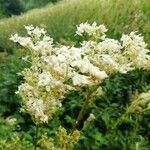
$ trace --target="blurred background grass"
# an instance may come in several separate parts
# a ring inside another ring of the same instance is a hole
[[[34,8],[38,8],[42,7],[47,4],[50,3],[54,3],[60,0],[0,0],[0,19],[2,18],[9,17],[13,15],[19,15],[23,12],[25,12],[29,10]]]
[[[54,4],[50,4],[44,8],[32,10],[19,16],[14,16],[8,19],[4,19],[0,20],[0,51],[12,52],[15,48],[14,44],[9,40],[10,35],[16,33],[24,34],[24,25],[32,24],[35,26],[40,26],[45,27],[48,32],[57,42],[72,41],[74,40],[74,36],[76,25],[86,21],[91,22],[95,21],[99,24],[105,24],[108,29],[109,29],[108,34],[118,39],[122,33],[127,33],[133,31],[138,31],[144,35],[146,42],[150,43],[150,32],[149,28],[150,24],[150,1],[144,0],[130,0],[126,1],[122,0],[64,0]]]

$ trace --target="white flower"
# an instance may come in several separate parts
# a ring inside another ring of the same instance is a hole
[[[87,41],[83,41],[80,46],[76,47],[64,46],[62,45],[56,46],[53,44],[53,40],[50,36],[46,35],[46,31],[44,29],[30,25],[25,27],[29,36],[21,37],[16,34],[10,38],[12,40],[18,43],[24,47],[29,48],[31,56],[30,55],[31,63],[31,67],[23,70],[21,74],[23,75],[25,82],[18,87],[18,91],[16,93],[20,95],[22,99],[24,105],[24,109],[33,117],[34,121],[38,124],[45,122],[53,118],[53,115],[60,106],[62,105],[61,102],[65,94],[70,90],[77,90],[81,87],[86,85],[87,86],[97,85],[110,75],[118,72],[125,73],[136,68],[150,69],[150,61],[149,50],[145,48],[147,47],[141,35],[136,35],[136,32],[132,32],[128,35],[122,35],[121,42],[114,39],[107,38],[105,33],[107,30],[104,25],[97,25],[97,23],[90,24],[86,22],[87,23],[81,23],[77,28],[76,34],[83,36],[85,32],[88,36],[89,34]],[[147,101],[141,101],[143,104],[149,102],[148,95],[143,97]],[[94,93],[98,95],[102,93],[102,89],[99,89]],[[27,56],[23,59],[27,60]]]
[[[39,73],[38,80],[38,85],[41,86],[45,86],[49,85],[52,79],[51,74],[45,71],[43,72],[40,74]]]
[[[108,67],[109,69],[112,68],[112,70],[114,70],[114,71],[116,70],[116,71],[119,71],[119,68],[120,67],[118,63],[116,62],[116,60],[114,59],[114,57],[111,57],[110,55],[107,54],[100,55],[99,61],[100,60],[100,63],[102,61],[103,64],[104,64],[104,66]],[[109,68],[109,67],[111,67]],[[105,68],[105,69],[107,69]]]
[[[121,45],[119,42],[119,41],[112,39],[107,39],[99,43],[98,44],[98,49],[102,52],[103,52],[107,54],[112,54],[110,55],[117,53],[121,53],[122,46]]]
[[[82,34],[83,34],[86,27],[87,27],[88,23],[87,22],[83,24],[82,22],[78,27],[77,25],[77,29],[76,34],[82,36]]]
[[[105,26],[105,24],[104,26],[103,24],[99,26],[100,33],[104,33],[108,31],[107,30]]]
[[[64,55],[60,54],[60,56],[59,54],[57,58],[60,63],[65,62],[66,58]]]
[[[40,119],[42,122],[47,123],[48,123],[48,116],[47,115],[43,115]]]
[[[102,80],[108,77],[108,76],[105,71],[100,71],[98,67],[91,66],[89,69],[89,73],[95,77],[99,80]]]
[[[89,40],[90,41],[84,41],[81,43],[82,47],[81,47],[83,50],[85,54],[85,55],[92,54],[95,49],[96,51],[97,43],[97,42]]]
[[[82,49],[78,48],[72,47],[70,50],[72,58],[76,60],[81,59],[81,57],[84,53]]]
[[[11,35],[10,40],[15,41],[13,42],[18,42],[19,38],[19,35],[17,33],[13,35]]]
[[[33,44],[30,37],[25,37],[27,38],[20,38],[18,42],[21,43],[19,44],[25,47],[28,46],[32,47]]]
[[[28,31],[30,31],[34,29],[34,26],[32,25],[29,25],[25,26],[25,29]]]
[[[122,43],[123,47],[132,46],[137,46],[138,48],[138,46],[142,48],[146,48],[147,44],[145,43],[143,37],[139,34],[140,35],[135,34],[138,32],[132,32],[128,35],[123,34],[121,38]]]
[[[52,50],[52,42],[42,41],[38,41],[34,47],[32,48],[36,51],[39,51],[43,54],[41,55],[46,55],[46,54],[51,52]]]
[[[82,36],[84,32],[85,33],[86,33],[91,36],[92,35],[97,35],[95,34],[102,35],[103,35],[107,30],[104,25],[97,26],[97,24],[95,21],[91,26],[89,23],[85,22],[86,23],[81,23],[78,27],[77,25],[77,29],[76,34],[80,36]]]
[[[73,85],[78,86],[83,86],[87,84],[91,84],[90,79],[89,81],[89,77],[85,76],[86,75],[75,74],[72,79],[73,81]]]
[[[37,117],[39,117],[42,122],[47,123],[48,123],[48,116],[44,114],[45,108],[45,104],[44,106],[43,100],[39,99],[37,100],[35,100],[31,106],[31,110],[32,108],[34,112],[35,110],[35,117],[39,118]]]
[[[31,35],[32,34],[37,37],[41,37],[41,35],[46,33],[46,31],[42,28],[37,27],[35,28],[31,31]]]
[[[19,37],[18,34],[13,34],[15,35],[11,35],[10,40],[11,40],[17,43],[18,42],[21,46],[25,47],[29,47],[27,46],[32,47],[33,47],[33,43],[30,37]]]
[[[92,64],[90,62],[87,58],[83,58],[83,59],[75,61],[74,61],[70,64],[74,67],[78,67],[81,72],[84,73],[88,73],[89,72],[89,68]]]

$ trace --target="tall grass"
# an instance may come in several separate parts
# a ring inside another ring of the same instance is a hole
[[[150,1],[146,0],[64,0],[54,5],[49,5],[41,9],[36,9],[17,17],[17,15],[9,19],[4,19],[0,21],[0,51],[8,51],[8,52],[12,51],[15,47],[9,40],[10,35],[17,32],[21,34],[25,34],[24,33],[23,25],[34,24],[32,25],[45,27],[50,35],[57,41],[68,41],[73,40],[74,33],[76,25],[82,22],[86,21],[91,22],[95,21],[100,24],[104,24],[110,29],[108,32],[110,36],[114,36],[117,38],[123,33],[127,33],[131,31],[138,31],[144,35],[146,42],[150,43],[150,10]]]

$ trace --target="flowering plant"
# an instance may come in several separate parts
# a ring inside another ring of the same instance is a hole
[[[99,85],[101,83],[112,74],[119,73],[126,73],[137,68],[148,70],[150,67],[150,57],[148,54],[149,50],[147,48],[142,36],[137,34],[136,32],[132,32],[128,35],[123,34],[120,41],[106,37],[107,28],[103,25],[98,26],[95,21],[91,26],[88,22],[82,23],[77,27],[76,35],[89,37],[80,43],[80,46],[67,46],[54,44],[53,40],[44,29],[30,25],[25,27],[29,36],[23,37],[18,36],[18,34],[12,35],[10,39],[15,42],[28,49],[29,51],[29,56],[22,58],[26,61],[31,63],[31,67],[23,70],[21,74],[24,78],[24,82],[18,88],[17,94],[18,94],[22,97],[23,105],[23,110],[31,115],[36,127],[53,119],[54,114],[61,106],[66,93],[73,90],[78,91],[85,87],[88,89],[87,97],[80,111],[73,129],[71,133],[67,133],[65,128],[60,127],[57,136],[59,140],[59,144],[54,144],[52,139],[50,139],[51,149],[62,149],[66,150],[72,149],[74,144],[80,139],[80,131],[76,129],[76,125],[80,122],[85,111],[95,94],[101,95],[103,93]],[[141,94],[131,105],[127,114],[137,109],[139,106],[141,98],[146,101],[144,106],[145,110],[149,108],[149,99]],[[91,113],[87,121],[95,118]],[[114,128],[118,125],[117,123]],[[64,137],[66,141],[64,142]],[[120,123],[119,119],[118,123]]]

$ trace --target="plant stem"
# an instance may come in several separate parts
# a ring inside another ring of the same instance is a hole
[[[37,144],[38,134],[39,128],[37,124],[36,126],[35,137],[34,150],[37,150]]]
[[[75,129],[79,122],[82,118],[87,107],[91,98],[91,94],[93,94],[89,92],[89,91],[88,89],[88,93],[85,100],[79,113],[77,117],[77,118],[76,122],[73,128],[73,131]]]
[[[126,111],[122,116],[118,118],[114,126],[113,125],[113,129],[115,129],[128,117],[129,113],[134,112],[139,103],[139,100],[135,100],[137,101],[133,101],[129,107],[128,107]]]
[[[113,129],[116,129],[128,116],[131,111],[130,110],[131,108],[132,110],[131,105],[122,116],[118,118],[114,126],[113,125]]]
[[[116,129],[125,119],[127,115],[127,113],[124,114],[120,117],[119,117],[113,127],[113,129]]]

